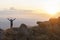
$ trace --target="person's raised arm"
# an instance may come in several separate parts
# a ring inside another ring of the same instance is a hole
[[[10,21],[10,19],[8,17],[7,19]]]

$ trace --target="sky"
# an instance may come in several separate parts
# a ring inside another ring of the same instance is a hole
[[[15,7],[17,9],[37,9],[41,10],[42,9],[48,12],[54,13],[54,11],[57,11],[55,12],[60,11],[60,0],[0,0],[0,9],[8,8],[11,7]]]
[[[44,13],[42,16],[45,17],[46,15],[44,16],[45,13],[52,14],[55,15],[55,13],[60,12],[60,0],[0,0],[0,10],[4,9],[5,10],[9,9],[11,7],[15,8],[15,9],[18,9],[18,10],[36,10],[34,11],[35,12],[35,14],[41,14],[41,13]],[[5,13],[3,13],[4,16],[9,15],[9,14],[7,14],[5,15]],[[11,13],[11,15],[14,15],[14,14]],[[0,15],[3,15],[0,13]],[[24,16],[26,15],[24,14]],[[50,16],[48,15],[48,16]],[[4,11],[3,11],[4,12]],[[23,13],[24,13],[24,12]],[[19,14],[18,14],[19,15]],[[29,15],[29,14],[28,14]],[[33,14],[32,14],[33,15]],[[16,16],[16,15],[15,15]],[[18,17],[18,16],[17,17]]]
[[[0,0],[0,27],[2,25],[3,26],[7,26],[3,28],[5,28],[10,25],[7,23],[9,23],[7,19],[7,18],[14,17],[12,18],[17,18],[15,23],[15,27],[17,24],[17,26],[21,24],[19,23],[23,23],[21,22],[28,24],[33,24],[37,22],[35,21],[45,21],[49,20],[50,17],[56,17],[60,16],[60,0]]]

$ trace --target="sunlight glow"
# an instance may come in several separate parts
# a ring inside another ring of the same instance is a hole
[[[52,15],[56,15],[56,12],[49,12],[48,14]]]
[[[12,7],[16,9],[23,10],[36,10],[38,11],[34,11],[34,14],[46,14],[46,15],[45,16],[47,15],[48,16],[51,15],[52,16],[53,14],[54,16],[56,12],[60,11],[60,0],[0,0],[0,10],[4,10],[2,9],[6,10]],[[49,15],[48,15],[45,13],[48,13]],[[11,16],[14,15],[15,16],[13,13]],[[1,13],[0,14],[2,17]],[[16,16],[18,17],[17,14]],[[7,15],[7,14],[6,13],[6,15]],[[5,16],[5,15],[4,14],[4,16]],[[19,16],[20,16],[20,15],[19,14]]]
[[[47,14],[55,15],[58,10],[56,6],[54,9],[54,5],[53,7],[49,7],[44,9],[49,13]]]

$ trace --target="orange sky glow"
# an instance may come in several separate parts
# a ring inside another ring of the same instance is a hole
[[[26,14],[18,16],[20,15],[18,13],[17,15],[15,14],[16,15],[12,14],[14,17],[20,17],[20,16],[23,17],[23,16],[26,17],[28,17],[26,16],[30,17],[34,17],[37,15],[35,14],[39,14],[37,16],[40,15],[42,17],[55,17],[60,16],[59,13],[60,15],[60,13],[57,12],[60,12],[60,0],[0,0],[0,10],[4,9],[5,10],[10,9],[8,8],[13,7],[18,10],[33,10],[33,14]],[[28,11],[28,13],[29,13],[29,12]],[[1,14],[1,13],[0,12],[0,14]],[[57,15],[57,13],[58,13],[58,14]],[[34,16],[33,15],[34,13]],[[5,16],[5,15],[4,14],[4,16]],[[28,15],[29,15],[30,16],[28,16]]]

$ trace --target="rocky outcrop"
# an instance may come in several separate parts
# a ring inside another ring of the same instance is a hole
[[[4,32],[1,28],[0,30],[0,40],[2,40],[4,36]]]

